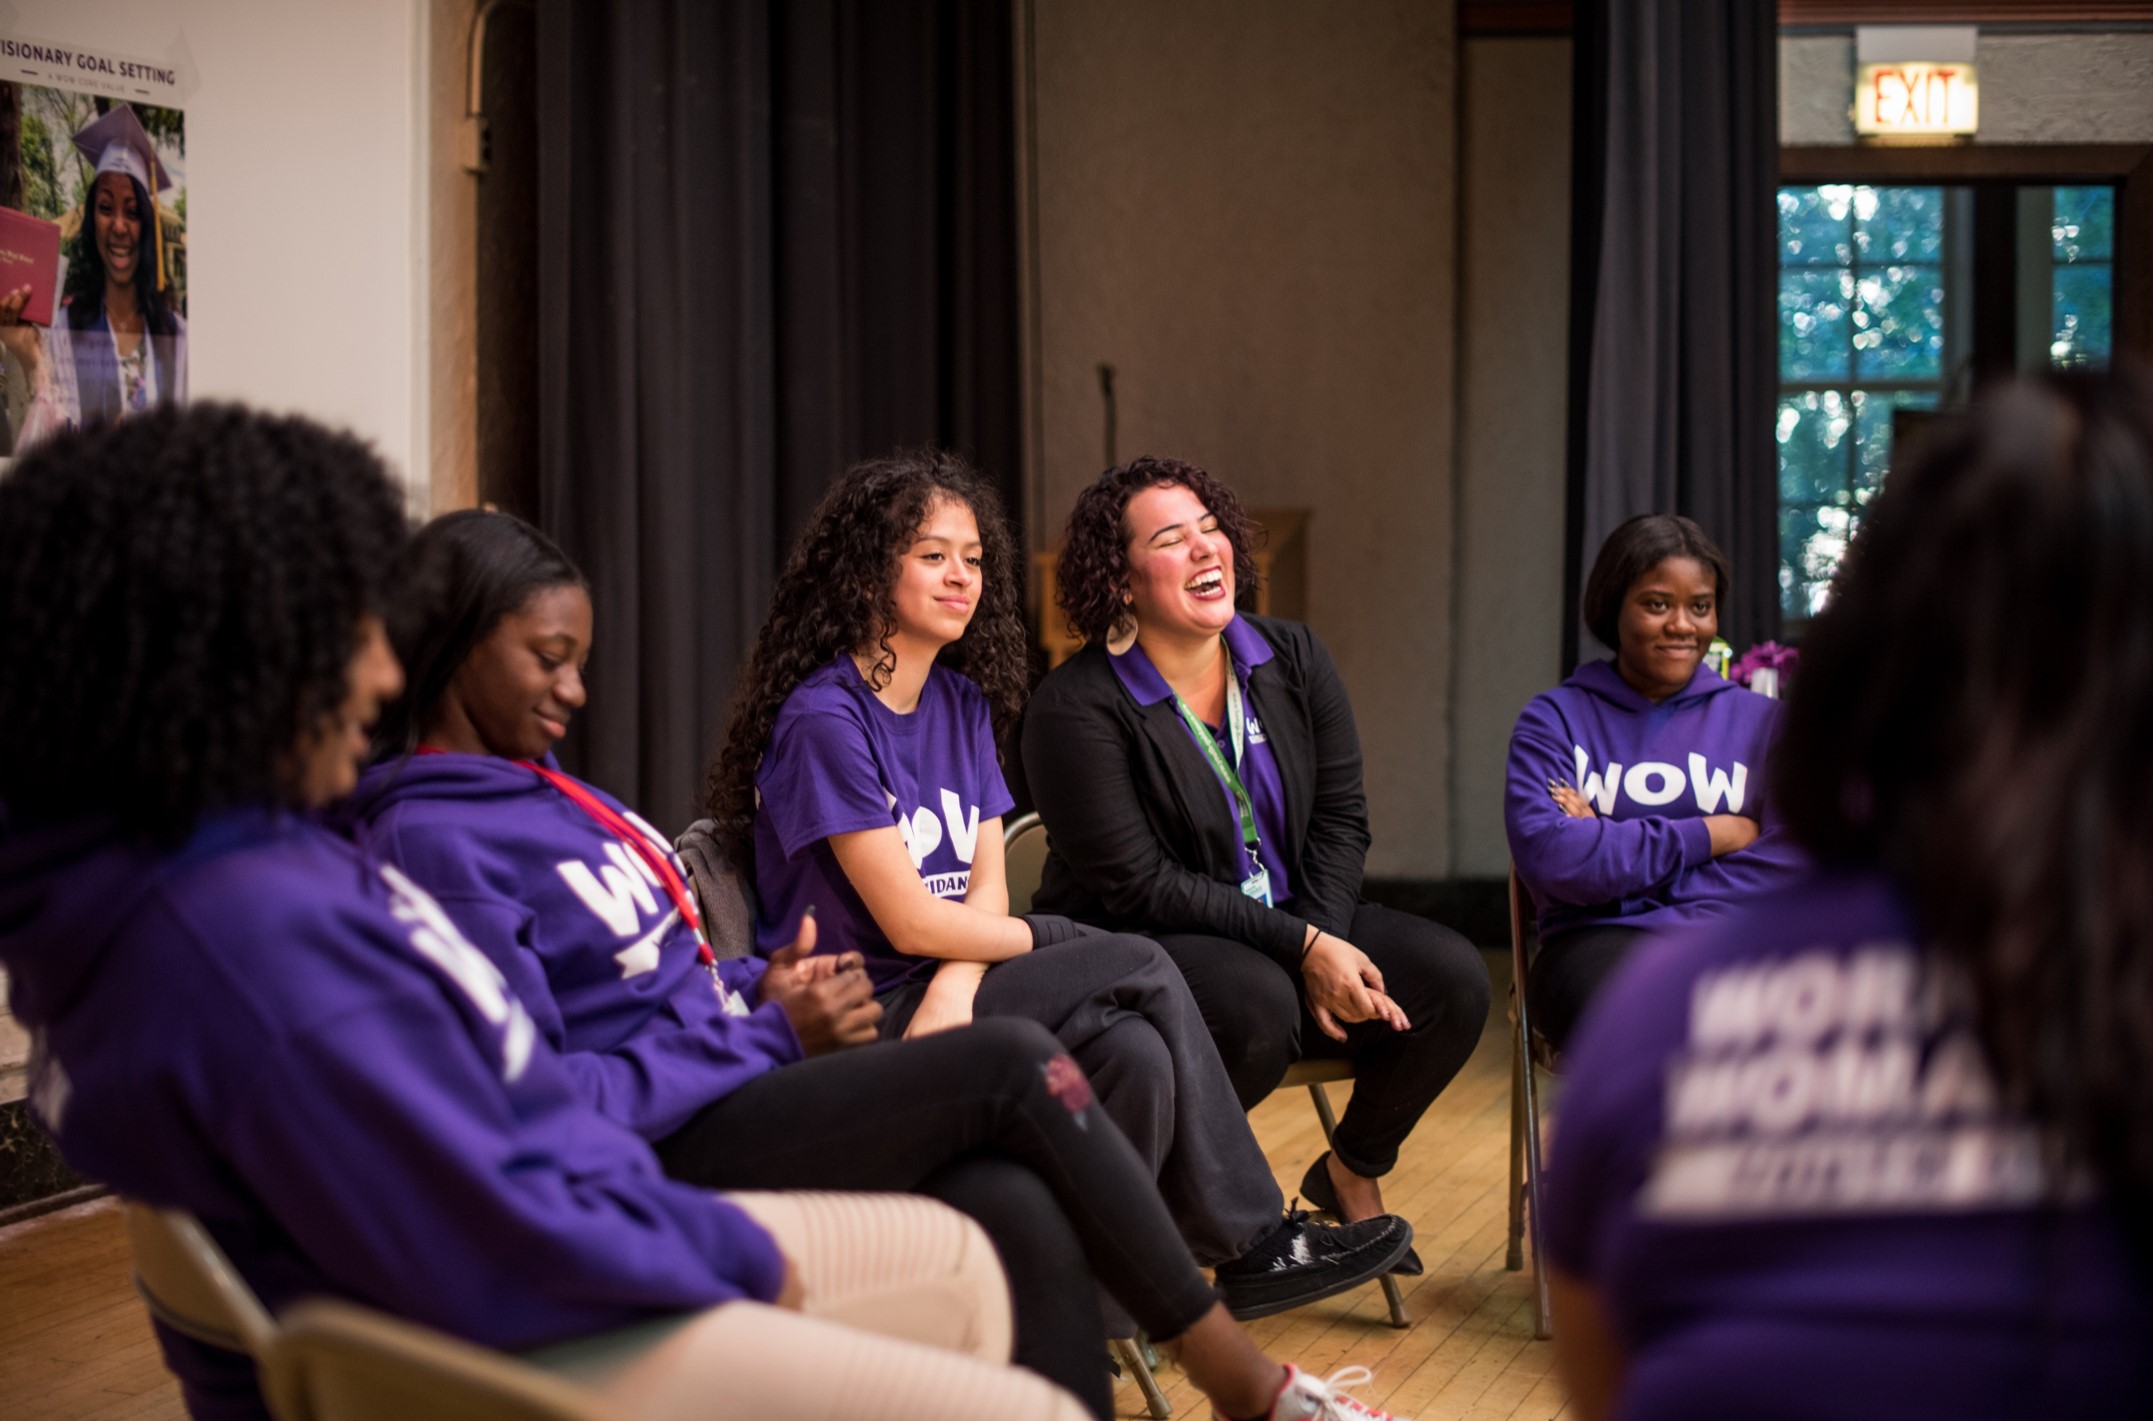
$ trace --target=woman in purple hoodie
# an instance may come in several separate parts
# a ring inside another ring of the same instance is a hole
[[[581,572],[539,531],[505,514],[469,511],[440,517],[416,535],[389,624],[411,684],[382,720],[383,759],[368,771],[350,805],[370,846],[424,887],[508,980],[587,1101],[649,1142],[673,1178],[722,1189],[914,1189],[951,1203],[982,1223],[1007,1267],[1015,1315],[1016,1357],[1106,1416],[1110,1399],[1093,1275],[1151,1336],[1174,1347],[1188,1375],[1230,1415],[1296,1418],[1329,1393],[1318,1380],[1268,1362],[1248,1341],[1197,1269],[1144,1163],[1094,1102],[1091,1081],[1043,1027],[1006,1019],[916,1040],[876,1042],[880,1012],[856,951],[812,953],[820,925],[809,916],[764,958],[714,959],[676,858],[664,838],[613,797],[560,771],[550,751],[586,700],[580,669],[592,650],[592,606]]]
[[[340,1295],[496,1348],[521,1349],[679,1315],[624,1372],[640,1388],[776,1421],[829,1416],[1070,1421],[1073,1400],[1014,1368],[838,1325],[875,1295],[914,1302],[902,1335],[992,1355],[1008,1336],[1000,1280],[971,1226],[917,1199],[723,1197],[666,1179],[645,1143],[590,1108],[516,996],[423,889],[323,826],[315,810],[352,789],[377,710],[403,683],[378,615],[404,534],[403,497],[371,450],[305,421],[199,404],[54,437],[0,481],[0,935],[14,1015],[33,1037],[30,1108],[74,1168],[140,1202],[195,1214],[272,1312],[306,1295]],[[252,1362],[156,1327],[195,1418],[266,1418]],[[931,1213],[939,1240],[868,1279],[848,1256],[875,1239],[863,1222],[922,1230]],[[965,1338],[923,1316],[937,1302],[977,1327]]]
[[[1985,387],[1981,400],[1928,432],[1869,507],[1824,609],[1810,628],[1772,772],[1774,803],[1815,863],[1778,891],[1660,941],[1616,977],[1576,1035],[1545,1207],[1555,1338],[1577,1417],[1678,1421],[2002,1421],[2153,1416],[2153,811],[2153,386],[2123,376]]]
[[[1800,857],[1765,820],[1763,771],[1778,722],[1779,703],[1732,685],[1704,663],[1730,579],[1726,558],[1697,524],[1679,515],[1644,515],[1623,523],[1604,542],[1586,584],[1581,609],[1586,626],[1615,656],[1583,665],[1560,687],[1534,698],[1519,717],[1510,745],[1504,818],[1516,871],[1538,906],[1541,949],[1531,965],[1529,1003],[1537,1027],[1560,1047],[1604,979],[1643,936],[1728,911],[1737,900],[1783,881]]]

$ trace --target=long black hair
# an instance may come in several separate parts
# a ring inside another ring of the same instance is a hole
[[[299,418],[265,416],[234,405],[199,404],[57,435],[25,456],[0,483],[0,803],[27,822],[106,816],[124,830],[170,843],[184,838],[205,811],[242,805],[298,802],[293,746],[343,702],[362,616],[379,610],[406,529],[401,496],[376,455],[357,439]]]
[[[467,656],[508,616],[523,608],[537,592],[564,585],[588,588],[583,574],[561,549],[536,528],[513,515],[485,510],[462,510],[433,519],[414,536],[396,571],[397,590],[387,618],[390,641],[405,669],[406,693],[385,710],[376,737],[376,759],[413,752]]]
[[[107,276],[95,239],[95,184],[85,194],[81,224],[70,246],[64,298],[67,324],[74,330],[92,329],[103,322]],[[145,186],[130,174],[122,173],[132,190],[140,218],[135,269],[131,283],[150,336],[173,336],[177,330],[175,315],[157,281],[158,246],[157,211]]]
[[[1894,472],[1851,547],[1827,607],[1809,629],[1774,774],[1774,798],[1796,836],[1821,860],[1881,864],[1910,896],[1929,942],[1973,983],[1981,1038],[2010,1103],[2060,1132],[2067,1160],[2094,1166],[2147,1262],[2153,1261],[2153,733],[2153,386],[2128,373],[2012,385],[1935,431],[1909,466]]]
[[[740,684],[720,749],[709,770],[705,799],[723,849],[744,873],[751,868],[756,771],[780,709],[800,681],[840,654],[880,648],[868,679],[880,687],[894,671],[895,588],[901,556],[916,538],[936,498],[950,498],[973,512],[982,543],[981,598],[962,638],[941,650],[936,662],[971,678],[986,695],[999,738],[1005,738],[1025,700],[1028,668],[1016,546],[993,488],[956,454],[929,449],[864,462],[847,470],[819,503],[786,563]]]

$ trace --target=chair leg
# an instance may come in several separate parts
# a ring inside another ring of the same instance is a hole
[[[1332,1143],[1337,1123],[1336,1118],[1328,1097],[1325,1085],[1319,1082],[1309,1084],[1308,1088],[1328,1146]]]
[[[1543,1168],[1538,1095],[1533,1067],[1528,1056],[1523,1073],[1526,1117],[1526,1182],[1533,1261],[1535,1296],[1535,1339],[1545,1340],[1551,1336],[1551,1317],[1544,1245],[1544,1215],[1541,1184]]]
[[[1525,1229],[1525,1137],[1526,1123],[1524,1072],[1530,1069],[1529,1054],[1521,1043],[1519,1032],[1514,1027],[1510,1124],[1509,1218],[1505,1267],[1509,1272],[1523,1269],[1523,1237]]]
[[[1164,1395],[1143,1355],[1146,1348],[1139,1345],[1136,1339],[1116,1338],[1110,1344],[1125,1367],[1135,1379],[1145,1399],[1149,1413],[1157,1421],[1169,1421],[1173,1414],[1173,1408]]]

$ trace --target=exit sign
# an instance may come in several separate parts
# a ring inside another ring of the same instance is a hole
[[[1855,128],[1862,135],[1964,135],[1975,133],[1978,121],[1978,78],[1972,62],[1895,61],[1863,64],[1858,68],[1855,98]]]

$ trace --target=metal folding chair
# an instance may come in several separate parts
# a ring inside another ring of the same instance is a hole
[[[1506,1268],[1515,1272],[1523,1267],[1523,1238],[1530,1220],[1535,1292],[1535,1338],[1544,1340],[1551,1335],[1550,1304],[1544,1265],[1541,1193],[1542,1137],[1536,1072],[1554,1073],[1554,1057],[1546,1040],[1530,1027],[1528,999],[1529,939],[1535,917],[1530,897],[1513,865],[1508,884],[1511,927],[1513,1046],[1509,1209],[1510,1213]]]

